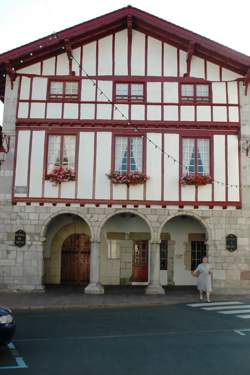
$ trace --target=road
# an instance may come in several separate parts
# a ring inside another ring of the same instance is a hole
[[[16,349],[9,349],[10,356],[9,370],[5,352],[0,357],[0,374],[8,375],[13,374],[39,375],[43,374],[54,375],[98,375],[103,374],[126,375],[158,375],[162,374],[173,375],[235,375],[239,372],[243,375],[250,375],[250,318],[239,318],[250,310],[250,304],[246,301],[236,302],[231,305],[231,300],[229,304],[222,305],[190,306],[183,304],[166,306],[133,308],[114,308],[34,312],[22,312],[16,314],[17,332],[13,343]],[[15,354],[21,361],[21,365],[13,366]],[[247,312],[242,313],[242,308]]]

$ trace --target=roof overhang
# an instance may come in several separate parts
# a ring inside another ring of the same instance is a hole
[[[246,75],[250,66],[250,57],[218,43],[159,18],[136,8],[129,6],[110,13],[50,35],[7,52],[0,55],[0,99],[3,99],[6,74],[12,75],[12,79],[14,79],[13,73],[19,69],[54,55],[62,53],[62,49],[65,49],[65,40],[74,48],[128,27],[128,19],[130,24],[135,29],[142,32],[147,33],[156,38],[174,45],[188,52],[191,45],[195,45],[195,55],[206,58],[215,63],[223,65],[228,69],[242,75]]]

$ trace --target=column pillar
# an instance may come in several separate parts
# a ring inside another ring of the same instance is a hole
[[[165,292],[163,288],[160,283],[160,242],[151,242],[150,247],[150,282],[146,289],[145,293],[148,294],[154,294],[152,295],[161,294],[165,294]]]
[[[96,241],[92,241],[91,243],[90,262],[90,281],[88,285],[84,290],[85,294],[104,294],[104,289],[102,285],[100,283],[100,242]]]

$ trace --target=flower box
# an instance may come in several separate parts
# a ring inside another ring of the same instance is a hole
[[[131,174],[127,173],[112,172],[106,175],[111,180],[113,184],[126,184],[127,186],[132,185],[143,184],[150,178],[144,174],[139,172],[135,172]]]
[[[60,167],[55,167],[53,171],[51,173],[47,173],[45,176],[45,180],[47,180],[51,182],[55,185],[60,184],[63,182],[74,181],[76,177],[75,175],[75,171],[72,169]]]
[[[212,183],[212,179],[211,176],[205,175],[186,175],[181,179],[181,183],[184,185],[190,185],[201,186],[205,185],[210,184]]]

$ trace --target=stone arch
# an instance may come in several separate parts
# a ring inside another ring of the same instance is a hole
[[[207,237],[207,241],[211,240],[212,236],[211,235],[211,230],[208,224],[208,223],[205,222],[205,220],[196,214],[190,212],[182,211],[184,212],[179,212],[167,217],[160,226],[158,231],[157,236],[158,240],[160,240],[160,237],[163,229],[166,224],[171,220],[177,217],[185,216],[190,217],[197,220],[204,228],[206,232]]]
[[[152,224],[148,218],[138,211],[136,211],[132,209],[120,209],[116,211],[114,211],[112,212],[103,219],[100,223],[96,230],[96,232],[95,234],[97,239],[100,240],[101,236],[101,232],[105,224],[113,217],[117,215],[126,213],[130,213],[142,219],[147,225],[149,229],[151,240],[152,242],[155,238],[155,232],[153,228]]]
[[[192,275],[191,271],[196,268],[202,257],[204,255],[209,251],[208,244],[208,239],[211,239],[209,226],[201,217],[196,214],[191,212],[182,211],[173,214],[165,219],[160,226],[158,234],[158,238],[165,234],[168,234],[170,239],[167,244],[167,267],[164,271],[164,282],[168,285],[196,285],[196,280]]]
[[[88,225],[90,232],[90,236],[92,240],[93,236],[93,229],[92,224],[86,217],[82,215],[77,211],[70,209],[63,209],[49,215],[44,222],[42,226],[42,228],[40,232],[40,236],[43,241],[45,241],[48,228],[52,220],[57,218],[58,216],[63,215],[73,215],[80,218],[81,219]]]
[[[91,241],[92,235],[92,228],[85,218],[72,210],[61,210],[54,214],[49,216],[42,228],[41,234],[43,241],[43,257],[44,261],[43,266],[43,280],[45,284],[60,284],[61,280],[61,253],[63,244],[66,238],[73,234],[86,234]]]

